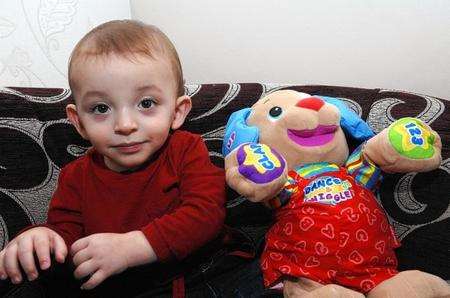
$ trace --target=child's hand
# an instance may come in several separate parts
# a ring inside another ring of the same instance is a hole
[[[51,263],[50,258],[50,253],[54,254],[57,262],[63,263],[67,255],[67,248],[63,238],[54,231],[45,227],[36,227],[22,233],[12,240],[0,253],[0,278],[3,280],[9,277],[14,284],[19,284],[22,280],[20,268],[21,266],[27,276],[28,280],[35,280],[38,276],[38,271],[35,262],[34,253],[36,253],[40,268],[44,270],[50,267]]]
[[[110,233],[104,233],[94,234],[76,241],[71,248],[71,252],[76,269],[73,275],[79,279],[90,275],[90,279],[81,286],[82,289],[92,289],[98,285],[111,275],[117,274],[130,267],[152,262],[156,261],[156,256],[152,248],[143,233],[139,231],[135,231],[124,234]]]

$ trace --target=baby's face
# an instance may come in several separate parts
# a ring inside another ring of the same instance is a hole
[[[136,168],[148,160],[165,142],[173,122],[176,102],[176,85],[169,60],[162,58],[153,59],[139,55],[139,60],[135,62],[116,55],[110,55],[95,59],[89,59],[84,63],[80,63],[74,71],[74,74],[77,78],[77,87],[75,91],[77,115],[84,130],[84,136],[104,157],[106,165],[114,171],[121,171]]]

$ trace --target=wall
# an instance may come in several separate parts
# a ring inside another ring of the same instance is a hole
[[[378,87],[398,89],[450,98],[450,1],[446,0],[339,0],[298,1],[292,0],[246,0],[210,1],[206,0],[188,1],[164,0],[130,0],[132,17],[160,26],[174,42],[178,49],[183,62],[187,82],[265,82],[342,85],[373,88]]]
[[[46,0],[20,0],[8,1],[0,1],[0,86],[66,87],[67,87],[67,62],[72,49],[78,40],[93,27],[108,20],[130,18],[129,1],[121,0],[100,1],[76,0],[62,0],[58,1]]]

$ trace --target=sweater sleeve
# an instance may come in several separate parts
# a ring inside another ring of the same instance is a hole
[[[43,225],[57,232],[65,241],[68,248],[77,240],[82,237],[83,231],[83,224],[81,212],[81,207],[80,182],[75,171],[75,167],[71,167],[70,165],[61,170],[58,180],[58,184],[56,189],[50,202],[48,214],[47,223]]]
[[[216,167],[210,162],[208,150],[199,135],[191,142],[184,151],[178,149],[177,154],[182,155],[180,170],[180,195],[181,203],[175,211],[154,220],[141,229],[156,253],[159,261],[164,262],[175,258],[182,259],[214,238],[222,228],[225,216],[225,180],[223,170]]]

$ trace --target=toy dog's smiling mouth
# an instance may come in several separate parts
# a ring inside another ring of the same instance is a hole
[[[333,138],[336,131],[338,127],[337,125],[319,125],[315,129],[307,130],[309,129],[302,130],[298,130],[288,129],[287,132],[289,138],[297,144],[303,146],[309,147],[316,146],[321,146],[326,144],[330,142]]]

